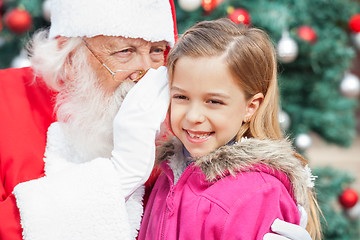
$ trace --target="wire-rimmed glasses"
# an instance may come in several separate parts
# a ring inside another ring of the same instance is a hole
[[[137,73],[137,74],[136,78],[131,80],[131,81],[136,82],[142,78],[146,73],[149,69],[145,70],[141,70],[125,69],[119,69],[115,71],[113,71],[98,57],[88,45],[86,41],[83,38],[82,40],[83,42],[86,47],[99,62],[101,64],[105,67],[112,76],[112,79],[116,82],[121,82],[122,80],[116,77],[118,72],[132,72]]]

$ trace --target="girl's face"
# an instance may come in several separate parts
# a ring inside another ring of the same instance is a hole
[[[249,100],[245,100],[245,95],[242,89],[235,81],[221,57],[202,57],[198,58],[188,57],[183,57],[177,60],[173,76],[173,81],[171,87],[171,93],[170,120],[172,131],[181,141],[192,156],[199,157],[207,154],[227,143],[235,137],[245,119],[249,119],[257,109],[262,100],[262,94],[257,94]]]

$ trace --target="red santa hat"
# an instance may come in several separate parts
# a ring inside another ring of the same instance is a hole
[[[49,36],[51,39],[57,36],[72,37],[93,37],[98,35],[113,36],[120,36],[130,38],[140,38],[153,42],[166,40],[171,48],[174,44],[177,36],[175,12],[173,0],[78,0],[50,0],[51,24]]]

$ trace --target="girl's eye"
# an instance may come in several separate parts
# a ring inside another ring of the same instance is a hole
[[[174,95],[173,98],[176,99],[183,100],[187,100],[188,98],[186,96],[182,95]]]
[[[209,100],[208,103],[213,104],[217,104],[222,105],[225,104],[221,101],[217,100]]]

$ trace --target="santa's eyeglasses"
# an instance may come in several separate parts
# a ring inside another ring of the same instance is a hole
[[[123,81],[122,77],[118,74],[116,73],[123,72],[136,73],[137,73],[137,78],[130,80],[136,82],[142,78],[146,73],[149,70],[142,70],[124,69],[119,69],[115,71],[113,71],[100,59],[88,45],[86,41],[82,38],[82,41],[86,47],[99,62],[101,64],[105,67],[112,76],[112,79],[117,82],[119,82]]]

